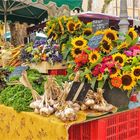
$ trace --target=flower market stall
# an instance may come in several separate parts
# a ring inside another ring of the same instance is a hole
[[[0,80],[1,84],[0,91],[0,129],[1,131],[0,138],[6,140],[10,139],[31,140],[45,139],[60,140],[71,139],[75,140],[84,139],[86,127],[82,126],[88,123],[87,128],[92,127],[91,123],[93,123],[99,128],[99,123],[95,123],[91,121],[97,119],[102,116],[117,113],[113,116],[121,116],[121,113],[116,112],[127,108],[134,108],[129,103],[129,97],[135,103],[134,107],[140,106],[138,95],[140,84],[140,46],[138,43],[138,36],[133,27],[125,34],[113,30],[102,24],[98,21],[94,22],[90,22],[86,24],[79,20],[76,16],[71,17],[61,16],[63,17],[52,18],[46,22],[46,26],[44,30],[45,36],[37,37],[27,44],[5,50],[5,54],[2,50],[2,61],[3,68],[0,68]],[[136,117],[132,120],[138,121],[140,111],[137,109],[129,113],[129,111],[124,112],[124,115],[128,114],[129,118],[133,115]],[[72,129],[73,128],[79,133],[83,133],[83,136],[73,136],[73,138],[69,137],[68,131]],[[60,73],[48,73],[53,70],[57,71],[60,70],[64,72]],[[136,122],[137,132],[139,132],[140,126]],[[124,40],[120,40],[118,36],[123,36]],[[135,132],[135,139],[140,137]],[[98,28],[95,28],[94,23],[97,23]],[[74,127],[76,124],[80,124],[80,127]],[[135,100],[131,96],[135,94]],[[90,137],[92,138],[98,134],[94,134],[95,135]],[[118,117],[118,120],[123,120]]]

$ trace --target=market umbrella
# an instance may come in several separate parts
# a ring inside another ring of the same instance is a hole
[[[24,0],[1,0],[0,3],[0,19],[6,21],[7,19],[13,22],[16,21],[18,21],[30,23],[37,23],[45,18],[47,18],[48,15],[46,10],[45,10],[32,6],[29,4],[23,3],[26,1]]]
[[[66,5],[70,8],[69,9],[73,10],[75,8],[81,8],[82,6],[82,4],[83,0],[32,0],[32,2],[36,2],[36,3],[41,1],[44,5],[48,5],[49,3],[54,2],[55,3],[57,7],[61,7],[62,5]]]

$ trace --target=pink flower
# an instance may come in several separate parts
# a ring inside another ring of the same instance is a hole
[[[125,54],[130,57],[130,56],[134,56],[133,55],[132,51],[124,51]]]
[[[96,65],[94,69],[92,71],[93,76],[98,76],[98,75],[100,72],[101,64],[97,64],[99,65]]]
[[[137,46],[133,46],[128,49],[131,51],[132,51],[136,49],[137,50],[139,50],[140,48]]]
[[[135,56],[140,55],[140,50],[134,49],[133,52],[133,56]]]
[[[106,68],[107,68],[105,64],[102,64],[101,69],[100,67],[100,72],[103,73],[104,73]]]

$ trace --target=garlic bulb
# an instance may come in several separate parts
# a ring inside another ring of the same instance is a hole
[[[83,111],[87,109],[88,107],[84,104],[81,105],[81,110]]]
[[[40,104],[42,101],[43,100],[37,100],[33,102],[30,104],[31,109],[32,108],[39,108]]]
[[[35,108],[34,112],[38,114],[40,113],[40,110],[36,108]]]
[[[92,99],[86,99],[85,101],[85,105],[89,106],[94,104],[96,102]]]
[[[75,114],[75,112],[73,108],[66,108],[64,111],[65,116],[68,117],[69,117]]]
[[[54,111],[54,109],[52,107],[48,106],[49,107],[44,107],[40,109],[40,115],[47,115],[47,116],[52,114]]]

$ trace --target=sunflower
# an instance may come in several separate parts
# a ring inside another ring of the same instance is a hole
[[[139,80],[140,78],[140,66],[135,66],[137,67],[133,67],[132,70],[132,74],[135,78],[135,79]]]
[[[47,33],[48,38],[52,33],[55,27],[55,25],[54,23],[51,27],[51,30],[50,28],[48,32]]]
[[[132,57],[127,57],[125,64],[128,65],[132,65],[133,59]]]
[[[133,40],[137,38],[138,36],[137,32],[133,29],[135,28],[130,28],[128,32],[128,34],[131,38]]]
[[[103,78],[103,76],[101,72],[99,75],[98,73],[97,81],[101,81]]]
[[[77,55],[78,55],[82,53],[82,48],[80,46],[76,46],[71,49],[71,54],[74,59]]]
[[[64,32],[64,28],[62,23],[61,20],[58,20],[59,26],[60,26],[60,30],[63,36]]]
[[[89,81],[93,80],[91,79],[91,75],[90,74],[86,74],[85,77],[88,81]]]
[[[104,31],[99,30],[97,31],[96,31],[94,35],[96,36],[99,35],[104,34]]]
[[[104,37],[101,43],[101,44],[100,48],[102,52],[106,53],[110,53],[111,52],[113,48],[111,44],[111,40],[106,37]]]
[[[117,88],[120,88],[122,84],[122,79],[119,77],[113,77],[111,80],[112,87],[113,86]]]
[[[123,75],[121,77],[123,88],[125,90],[130,90],[135,86],[136,82],[133,75],[130,73],[127,72],[123,73]]]
[[[71,43],[73,46],[74,47],[81,47],[82,48],[86,46],[87,44],[87,40],[86,40],[81,36],[77,37],[76,37],[72,39]]]
[[[69,32],[72,33],[74,32],[75,28],[75,23],[72,21],[68,21],[66,25]]]
[[[59,36],[55,33],[52,33],[53,39],[54,40],[56,40],[58,37]]]
[[[117,62],[122,66],[123,66],[126,60],[126,55],[119,53],[117,53],[113,55],[113,60]]]
[[[120,73],[120,69],[116,68],[117,67],[112,67],[111,70],[110,78],[112,78],[117,77]]]
[[[105,36],[111,40],[117,40],[118,39],[117,32],[116,31],[109,28],[110,29],[106,29],[104,32]]]
[[[83,34],[87,36],[91,35],[92,33],[92,28],[85,28]]]
[[[118,50],[128,48],[129,44],[127,42],[123,42],[122,44],[117,47]]]
[[[82,22],[78,20],[78,21],[75,25],[74,29],[77,30],[81,28],[82,24]]]
[[[96,51],[92,51],[89,55],[89,62],[93,64],[97,62],[100,58],[100,54]]]

